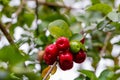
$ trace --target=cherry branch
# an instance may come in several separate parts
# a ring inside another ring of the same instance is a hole
[[[7,29],[11,27],[9,26],[11,26],[13,21],[21,12],[24,6],[25,2],[25,0],[22,0],[20,5],[15,13],[15,14],[14,18],[13,16],[11,21],[6,27]]]
[[[36,25],[38,28],[38,8],[39,4],[38,6],[38,0],[36,0],[36,6],[35,10],[36,20]]]
[[[56,65],[57,63],[57,62],[56,60],[52,66],[51,64],[51,66],[47,73],[43,79],[44,80],[46,80],[49,75]]]
[[[7,30],[9,27],[10,29],[10,27],[12,24],[12,22],[14,19],[15,18],[20,14],[25,3],[25,0],[22,0],[21,4],[20,5],[15,13],[15,14],[14,18],[13,16],[11,22],[5,27],[0,21],[0,28],[3,33],[6,37],[8,41],[10,44],[14,44],[14,41],[11,36]]]
[[[3,32],[10,44],[14,44],[14,42],[12,38],[6,29],[4,25],[3,27],[3,25],[0,21],[0,28],[2,32]]]
[[[112,34],[111,32],[108,32],[104,41],[104,45],[101,50],[100,52],[100,56],[103,56],[106,50],[106,48],[108,44],[108,42]]]
[[[38,4],[40,5],[51,6],[56,7],[70,9],[68,10],[73,9],[83,9],[81,8],[75,8],[61,4],[60,4],[49,2],[38,0]],[[34,0],[25,0],[28,1],[36,1]]]
[[[74,8],[63,5],[55,3],[45,2],[38,0],[39,4],[42,5],[51,6],[63,8],[69,9],[73,9]]]

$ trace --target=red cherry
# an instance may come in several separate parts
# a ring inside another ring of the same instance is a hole
[[[51,44],[49,45],[45,48],[45,52],[43,58],[45,60],[46,64],[51,65],[57,60],[58,51],[56,45],[55,44]]]
[[[57,60],[57,56],[55,56],[44,54],[43,59],[45,60],[46,64],[50,65],[54,65],[52,64]]]
[[[74,60],[76,63],[80,63],[84,62],[84,61],[86,58],[86,53],[83,51],[79,51],[78,53],[74,55]]]
[[[55,56],[59,55],[58,54],[58,50],[55,44],[52,44],[48,45],[45,49],[45,54]]]
[[[69,48],[70,47],[69,40],[65,37],[61,37],[56,40],[56,45],[59,50],[65,50]]]
[[[66,70],[68,70],[72,68],[73,66],[73,58],[72,54],[68,51],[66,51],[60,54],[59,55],[59,65],[61,69],[65,71]]]
[[[85,43],[85,38],[84,37],[83,39],[79,41],[83,44]]]

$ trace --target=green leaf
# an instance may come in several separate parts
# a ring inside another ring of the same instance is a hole
[[[88,8],[87,10],[94,11],[99,11],[105,14],[107,14],[112,11],[111,5],[110,7],[108,4],[104,4],[100,3],[98,4],[96,4]]]
[[[39,18],[44,21],[49,21],[49,22],[53,21],[57,19],[62,19],[68,21],[65,19],[67,19],[65,15],[61,14],[56,10],[57,8],[58,7],[48,6],[50,7],[44,6],[42,7],[40,7],[39,14]]]
[[[118,12],[120,12],[120,3],[118,7]]]
[[[29,27],[31,27],[31,25],[35,17],[33,13],[30,13],[26,12],[23,10],[18,17],[18,20],[16,24],[19,26],[23,26],[25,24]]]
[[[47,43],[47,38],[45,34],[43,33],[42,33],[35,39],[35,43],[39,45],[45,45],[43,44]]]
[[[10,0],[0,0],[0,3],[5,6],[9,4]]]
[[[5,6],[5,4],[2,10],[2,14],[6,15],[7,17],[11,18],[11,16],[16,10],[16,8],[14,7],[12,7],[8,5]]]
[[[97,28],[98,30],[102,30],[108,23],[107,21],[101,21],[101,22],[97,24]]]
[[[115,27],[116,26],[112,24],[108,24],[108,21],[101,21],[100,24],[99,22],[97,26],[98,30],[103,30],[101,31],[107,32],[112,31],[116,29]]]
[[[0,60],[7,62],[9,62],[10,65],[14,65],[22,61],[26,61],[24,60],[28,59],[28,57],[25,53],[23,56],[20,52],[21,51],[17,51],[19,50],[15,47],[16,46],[11,45],[3,47],[0,51]]]
[[[117,12],[115,11],[108,13],[107,17],[114,22],[120,21],[119,20],[119,16]]]
[[[44,19],[47,21],[53,21],[57,19],[62,19],[67,21],[65,16],[58,13],[53,13],[55,14],[51,14]],[[48,14],[48,13],[47,12],[47,14]]]
[[[77,34],[73,34],[73,36],[69,39],[71,40],[75,40],[79,41],[83,39],[83,38],[82,34],[75,33]]]
[[[100,60],[99,52],[97,52],[98,50],[96,49],[97,47],[93,47],[93,49],[91,51],[87,51],[87,56],[91,57],[93,59],[92,66],[95,68],[96,68]],[[97,50],[97,51],[94,50]],[[91,46],[92,47],[92,46]]]
[[[46,0],[46,2],[55,2],[55,0]]]
[[[110,70],[107,69],[105,70],[100,74],[99,79],[100,80],[112,80],[112,77],[114,77],[114,72]]]
[[[42,22],[40,25],[39,23],[38,29],[39,33],[40,33],[46,30],[48,25],[48,23],[49,22],[46,21]]]
[[[2,16],[2,12],[0,12],[0,19]]]
[[[29,68],[29,66],[25,66],[22,61],[21,63],[20,61],[20,63],[18,63],[10,68],[11,72],[13,72],[17,74],[20,74],[33,72],[32,69],[34,69],[34,68],[30,66]]]
[[[116,31],[117,29],[119,32],[120,28],[120,23],[118,22],[113,22],[110,24],[116,27]]]
[[[84,80],[85,78],[85,76],[81,74],[79,74],[81,75],[73,80]]]
[[[93,60],[93,64],[92,64],[95,68],[96,66],[96,64],[100,61],[100,57],[98,53],[92,52],[87,52],[87,54],[90,58],[91,56]]]
[[[115,30],[115,26],[114,26],[110,24],[106,25],[106,27],[102,30],[105,32],[107,32]]]
[[[41,39],[37,38],[33,41],[35,41],[35,44],[39,45],[43,45],[44,43]]]
[[[89,11],[85,11],[87,12],[83,14],[78,14],[80,15],[76,16],[77,21],[82,22],[84,22],[86,27],[91,26],[91,23],[96,23],[97,22],[102,18],[103,18],[102,14],[99,12]],[[80,28],[80,25],[79,26]]]
[[[84,80],[84,78],[78,77],[78,78],[73,79],[75,80]]]
[[[52,22],[48,25],[48,29],[51,35],[55,38],[57,38],[63,36],[69,38],[72,36],[72,33],[68,26],[68,24],[63,20],[56,20]]]
[[[12,24],[12,27],[9,28],[10,34],[13,38],[14,32],[14,30],[17,26],[17,22],[16,24]]]
[[[84,74],[88,77],[91,79],[89,80],[98,80],[94,72],[89,70],[80,70],[78,71]]]
[[[30,27],[34,19],[34,14],[29,13],[25,13],[23,16],[23,21]]]
[[[93,5],[101,2],[99,1],[101,0],[91,0],[91,1]]]
[[[12,79],[20,80],[19,76],[18,78],[14,73],[11,73],[10,76]]]

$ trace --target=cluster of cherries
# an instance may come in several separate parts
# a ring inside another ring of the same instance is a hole
[[[73,61],[77,63],[81,63],[85,60],[86,56],[85,50],[84,52],[81,47],[83,45],[82,42],[84,41],[69,41],[68,38],[64,37],[59,37],[54,44],[49,44],[51,45],[46,46],[44,56],[43,54],[43,58],[46,63],[46,64],[51,65],[56,61],[58,60],[60,68],[63,70],[68,70],[72,68],[73,66]]]

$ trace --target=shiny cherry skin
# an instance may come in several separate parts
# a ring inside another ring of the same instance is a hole
[[[72,68],[73,66],[73,57],[71,53],[72,52],[66,51],[60,54],[59,55],[59,65],[61,69],[65,71],[66,70],[68,70]]]
[[[59,37],[56,41],[56,45],[59,50],[65,50],[69,48],[70,46],[70,44],[68,38],[64,37]]]
[[[45,48],[45,52],[43,58],[45,60],[46,64],[51,65],[57,60],[58,52],[58,50],[55,44],[51,44],[49,45]]]
[[[86,53],[85,52],[81,50],[82,51],[80,51],[76,54],[74,56],[74,62],[79,63],[81,63],[85,61],[86,57]]]

